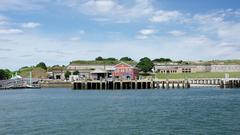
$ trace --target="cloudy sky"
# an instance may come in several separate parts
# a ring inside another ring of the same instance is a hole
[[[136,60],[142,57],[147,56],[151,58],[169,57],[175,60],[183,59],[188,60],[236,59],[240,58],[240,0],[140,0],[0,0],[0,68],[4,68],[17,69],[23,66],[30,65],[34,65],[43,60],[47,65],[66,64],[73,60],[82,59],[93,59],[98,56],[119,58],[122,56],[129,56]]]

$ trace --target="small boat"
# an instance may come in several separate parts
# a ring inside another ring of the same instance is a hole
[[[11,78],[12,79],[1,81],[0,84],[0,89],[39,89],[41,88],[39,84],[38,84],[36,80],[36,82],[32,82],[32,78],[31,73],[30,71],[30,77],[29,79],[25,78],[23,78],[20,76],[16,74],[16,76]]]

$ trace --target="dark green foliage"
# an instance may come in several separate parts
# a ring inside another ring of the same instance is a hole
[[[111,61],[117,61],[117,59],[112,57],[108,58],[104,59],[104,60]]]
[[[189,62],[181,60],[180,60],[176,62],[179,64],[185,65],[189,65]]]
[[[73,75],[79,75],[79,70],[78,72],[77,70],[73,72]]]
[[[117,61],[117,59],[112,57],[106,58],[104,58],[100,56],[98,57],[94,60],[99,61]]]
[[[152,60],[147,57],[143,57],[145,58],[140,59],[140,61],[137,65],[137,67],[138,67],[140,71],[147,73],[148,72],[152,72],[152,70],[154,66],[153,62],[151,61]]]
[[[183,60],[175,61],[179,64],[182,64],[183,62]]]
[[[104,59],[100,56],[95,59],[97,61],[103,61]]]
[[[168,62],[172,62],[173,61],[169,58],[156,58],[158,59],[154,59],[153,62],[164,63]]]
[[[122,61],[133,61],[131,58],[127,57],[123,57],[119,60]]]
[[[67,71],[66,71],[64,75],[66,79],[69,79],[69,77],[71,74],[71,72]]]
[[[47,67],[45,63],[44,62],[40,62],[40,63],[35,66],[38,67],[39,67],[45,70],[47,70]]]
[[[5,80],[10,79],[12,74],[10,70],[6,69],[0,69],[0,80]]]

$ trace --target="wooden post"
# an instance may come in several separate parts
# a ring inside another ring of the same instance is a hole
[[[76,83],[74,81],[73,85],[73,89],[76,90]]]
[[[220,88],[224,88],[224,82],[223,79],[220,83]]]
[[[167,79],[166,84],[166,88],[169,89],[169,81]]]
[[[113,91],[115,88],[115,81],[111,82],[113,83]]]
[[[102,79],[100,82],[100,90],[102,90]]]
[[[120,83],[120,89],[123,89],[123,85],[121,80]]]
[[[162,84],[162,88],[165,89],[165,81],[163,81]]]
[[[135,83],[135,89],[138,89],[138,84],[136,80]]]
[[[154,87],[154,82],[152,80],[150,83],[150,88],[153,89]]]
[[[180,88],[179,81],[177,81],[177,88]]]

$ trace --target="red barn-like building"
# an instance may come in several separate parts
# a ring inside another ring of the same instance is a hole
[[[115,78],[124,79],[129,79],[133,80],[137,79],[138,75],[138,69],[130,65],[123,62],[120,63],[114,66],[115,70],[112,72],[112,76]]]

